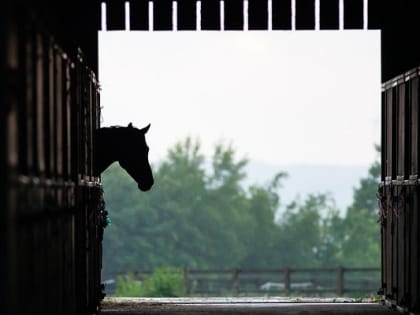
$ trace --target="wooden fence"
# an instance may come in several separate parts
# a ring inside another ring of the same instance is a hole
[[[346,268],[341,266],[334,268],[299,268],[261,269],[231,269],[209,270],[183,269],[182,273],[187,296],[271,296],[275,295],[290,296],[317,296],[321,297],[334,296],[351,296],[358,297],[376,295],[380,287],[380,268]],[[108,284],[106,287],[108,295],[112,295],[115,289],[115,276],[109,275],[104,278]],[[142,281],[152,273],[150,271],[132,272],[135,279]]]

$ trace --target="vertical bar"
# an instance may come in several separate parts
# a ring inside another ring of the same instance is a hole
[[[345,271],[343,267],[341,266],[340,265],[337,269],[337,296],[342,297],[344,294],[344,271]]]
[[[221,22],[221,5],[222,7],[221,1],[213,0],[201,0],[201,30],[221,30],[221,25],[224,25]]]
[[[62,142],[63,138],[62,129],[62,108],[63,110],[62,97],[63,92],[62,89],[63,86],[62,81],[62,58],[60,52],[56,51],[55,62],[55,74],[56,72],[55,81],[55,106],[56,108],[54,120],[54,124],[55,128],[53,129],[55,134],[55,138],[56,144],[55,143],[56,152],[55,150],[56,162],[56,173],[60,178],[63,173],[63,149]]]
[[[363,0],[363,29],[366,30],[368,29],[368,22],[369,24],[368,17],[369,17],[368,12],[368,0]]]
[[[398,248],[397,259],[397,277],[398,281],[397,294],[397,301],[398,305],[403,305],[405,302],[405,282],[404,276],[406,271],[405,268],[405,261],[407,257],[408,259],[405,249],[405,245],[407,240],[404,238],[405,234],[405,224],[406,214],[405,203],[400,203],[398,206],[397,213],[399,214],[397,217],[397,244]],[[400,193],[399,197],[405,200],[406,192],[406,188],[401,186]]]
[[[66,70],[66,99],[65,103],[66,121],[66,147],[67,157],[66,155],[67,163],[67,168],[66,179],[69,180],[71,179],[71,140],[72,142],[71,135],[71,103],[72,105],[71,92],[72,87],[71,84],[71,62],[67,59]]]
[[[344,0],[344,29],[363,29],[363,0]]]
[[[315,27],[315,9],[314,0],[295,0],[296,2],[296,22],[295,29],[298,30],[313,30]]]
[[[37,161],[38,163],[37,168],[42,175],[45,171],[45,159],[44,136],[43,132],[44,124],[44,111],[43,113],[44,102],[44,50],[42,37],[40,33],[37,33],[36,38],[36,99],[36,119],[37,141]]]
[[[287,294],[288,296],[291,292],[291,269],[287,267],[284,270],[284,280],[286,296]]]
[[[397,180],[403,180],[408,178],[405,173],[405,154],[406,156],[405,148],[406,150],[405,143],[405,137],[406,139],[405,132],[406,126],[405,122],[406,116],[405,105],[405,86],[404,82],[400,82],[398,88],[398,98],[397,107],[398,105],[397,114],[397,128],[398,132],[397,139]]]
[[[386,287],[386,268],[387,264],[386,259],[386,219],[387,221],[386,214],[386,208],[381,208],[380,216],[380,220],[381,244],[381,286],[380,293],[381,295],[385,295]],[[384,195],[383,197],[385,198],[387,197],[386,192],[387,187],[386,186],[382,186],[381,188]],[[379,206],[383,207],[386,205],[382,204]],[[384,150],[383,146],[381,151],[383,151]]]
[[[28,29],[27,31],[28,33],[26,38],[25,47],[25,100],[26,114],[24,118],[24,122],[26,123],[26,146],[22,152],[26,152],[25,157],[26,172],[29,173],[33,170],[33,163],[34,143],[32,139],[34,132],[34,107],[33,109],[35,95],[34,90],[34,80],[33,75],[34,75],[33,52],[34,49],[33,44],[32,35]]]
[[[220,0],[220,30],[223,31],[225,30],[225,4],[224,0]]]
[[[196,29],[197,31],[201,31],[202,26],[201,23],[201,1],[197,1],[196,4]]]
[[[398,277],[399,261],[398,254],[399,256],[398,243],[398,233],[399,235],[398,226],[398,217],[399,207],[398,202],[399,190],[402,188],[398,186],[394,186],[393,194],[394,206],[391,212],[391,228],[392,242],[391,247],[392,247],[391,251],[392,255],[391,282],[392,283],[391,288],[391,292],[390,290],[392,300],[397,301],[398,295],[397,297],[399,281]]]
[[[126,31],[130,31],[130,16],[131,18],[130,9],[130,3],[126,1],[125,4],[125,29]]]
[[[273,29],[278,30],[291,30],[292,28],[292,0],[272,0],[272,23]]]
[[[183,270],[183,279],[185,291],[186,295],[188,295],[190,294],[189,285],[189,271],[187,267],[184,267]]]
[[[410,211],[412,206],[412,197],[413,191],[412,186],[408,186],[406,190],[407,191],[405,209],[405,218],[404,237],[405,241],[404,248],[405,252],[404,271],[405,269],[404,276],[404,293],[409,299],[410,285],[410,281],[411,275],[410,268],[411,250],[410,245],[411,231],[411,227],[413,223],[411,221],[411,215]],[[406,301],[407,305],[408,306],[410,302]]]
[[[392,179],[392,175],[393,169],[392,167],[393,163],[393,137],[393,110],[392,112],[393,106],[393,89],[391,88],[386,91],[386,143],[386,159],[385,163],[386,173],[386,179]]]
[[[243,29],[244,31],[248,31],[249,29],[249,17],[248,13],[249,5],[248,0],[244,0],[243,3]]]
[[[130,30],[148,30],[149,28],[149,1],[147,0],[131,0],[130,3]],[[150,5],[153,5],[153,2],[150,2]]]
[[[293,31],[296,30],[296,1],[298,0],[291,0],[291,28]]]
[[[268,18],[268,29],[270,32],[273,28],[273,18],[272,11],[273,9],[272,0],[268,0],[267,6],[268,6],[267,10]]]
[[[381,94],[381,181],[385,181],[386,175],[386,171],[387,143],[386,136],[387,138],[386,126],[386,122],[387,108],[386,104],[387,98],[387,94],[385,89],[384,88]]]
[[[172,1],[172,31],[177,31],[178,29],[178,12],[177,1]]]
[[[177,30],[190,30],[192,31],[197,29],[200,21],[197,21],[197,17],[198,13],[197,10],[199,3],[195,0],[185,0],[181,1],[177,1]]]
[[[148,26],[149,31],[154,31],[154,3],[153,1],[149,1],[148,4],[148,12],[149,28]]]
[[[386,211],[386,224],[385,229],[386,237],[385,235],[386,245],[385,243],[386,249],[385,259],[386,261],[386,279],[385,294],[388,298],[392,296],[392,286],[394,285],[392,281],[392,260],[393,254],[392,249],[392,238],[393,234],[392,219],[393,213],[392,209],[393,205],[391,204],[387,204]],[[392,197],[393,199],[392,192],[390,186],[388,186],[388,190],[387,194],[392,203]]]
[[[340,21],[339,0],[320,0],[320,29],[327,30],[336,30],[340,28]]]
[[[124,1],[120,0],[107,0],[106,3],[106,21],[107,25],[106,29],[109,30],[124,30],[125,28],[125,8]]]
[[[343,30],[344,28],[344,0],[339,0],[339,30]]]
[[[223,1],[224,5],[224,30],[243,30],[244,28],[244,4],[243,0],[225,0]]]
[[[415,191],[413,195],[414,199],[411,210],[412,212],[411,240],[411,254],[410,258],[411,262],[411,284],[410,289],[411,296],[409,300],[411,309],[418,311],[420,305],[419,294],[420,276],[419,269],[420,257],[420,253],[418,245],[420,241],[420,218],[418,210],[420,205],[420,191],[419,186],[415,186]]]
[[[101,29],[102,31],[106,31],[107,29],[107,22],[106,18],[107,10],[106,4],[105,2],[101,2]]]
[[[404,101],[405,113],[405,118],[404,122],[405,126],[404,130],[405,136],[404,143],[405,143],[404,166],[405,164],[404,172],[406,179],[410,179],[411,171],[411,141],[412,143],[411,136],[411,113],[410,84],[409,80],[404,83],[405,103]]]
[[[320,0],[315,0],[315,30],[320,30]]]
[[[232,273],[232,293],[234,296],[238,296],[239,292],[239,272],[241,272],[237,269],[234,269]]]
[[[419,108],[419,78],[417,75],[409,81],[410,91],[410,97],[411,113],[410,117],[411,135],[411,158],[410,175],[417,179],[419,172],[419,157],[418,153],[419,149],[419,117],[420,113]]]
[[[54,96],[55,84],[54,86],[55,78],[55,73],[54,69],[55,59],[55,55],[53,49],[53,44],[50,40],[49,53],[49,75],[48,79],[49,87],[49,94],[48,98],[49,100],[47,112],[48,118],[48,131],[47,140],[49,144],[49,163],[46,164],[50,166],[49,169],[49,174],[52,178],[55,174],[55,167],[56,163],[55,156],[55,134],[54,123],[55,115]]]

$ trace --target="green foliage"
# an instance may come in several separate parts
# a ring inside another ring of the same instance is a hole
[[[136,279],[133,274],[130,273],[124,276],[118,276],[116,282],[117,286],[114,295],[120,297],[180,297],[186,294],[185,293],[182,270],[168,267],[161,267],[163,268],[158,268],[142,282]]]
[[[141,283],[137,280],[136,280],[132,274],[128,274],[124,276],[118,276],[116,282],[117,286],[114,295],[120,297],[138,297],[142,296],[142,292]]]
[[[211,159],[207,161],[201,153],[200,143],[189,138],[170,149],[166,158],[158,165],[152,166],[156,183],[150,192],[140,193],[132,179],[117,165],[113,165],[102,175],[107,209],[114,223],[106,229],[104,241],[104,273],[127,270],[153,270],[160,267],[169,266],[193,268],[257,268],[334,266],[338,265],[372,267],[379,267],[380,235],[377,220],[375,195],[379,179],[380,167],[378,161],[372,165],[366,178],[362,178],[354,193],[354,201],[342,218],[332,197],[325,194],[314,194],[286,205],[282,203],[280,193],[286,174],[279,171],[269,183],[245,188],[242,183],[246,175],[247,159],[237,159],[234,148],[230,145],[218,144]],[[143,283],[143,289],[150,287],[150,294],[154,294],[153,288],[159,287],[158,280]],[[165,278],[163,270],[158,272],[155,279]],[[276,220],[280,208],[282,216]]]
[[[141,287],[141,296],[146,297],[180,297],[185,295],[185,291],[183,279],[183,274],[180,269],[165,267],[157,268],[154,272],[150,277],[146,278]]]
[[[343,228],[342,251],[343,259],[348,266],[380,267],[380,254],[381,250],[380,237],[380,226],[378,220],[376,192],[380,181],[380,164],[377,159],[369,169],[367,177],[360,180],[359,187],[355,188],[354,193],[354,199],[353,203],[347,210],[346,216],[343,223]],[[376,149],[379,157],[380,149],[377,145]]]

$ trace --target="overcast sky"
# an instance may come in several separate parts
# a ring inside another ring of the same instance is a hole
[[[255,160],[277,164],[369,165],[375,160],[374,143],[380,142],[380,31],[311,31],[185,32],[99,32],[100,57],[99,78],[102,89],[101,94],[103,126],[116,125],[126,125],[130,122],[139,127],[152,123],[147,139],[150,147],[150,161],[155,162],[165,157],[168,148],[187,136],[200,138],[205,153],[210,154],[217,141],[233,142],[240,155]]]

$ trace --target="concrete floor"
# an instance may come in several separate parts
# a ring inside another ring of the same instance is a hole
[[[350,299],[307,299],[285,298],[106,298],[102,304],[102,315],[115,315],[119,314],[130,315],[157,315],[161,314],[212,315],[238,314],[249,315],[283,315],[311,315],[328,314],[351,315],[398,315],[399,313],[379,303],[367,302],[356,303]]]

